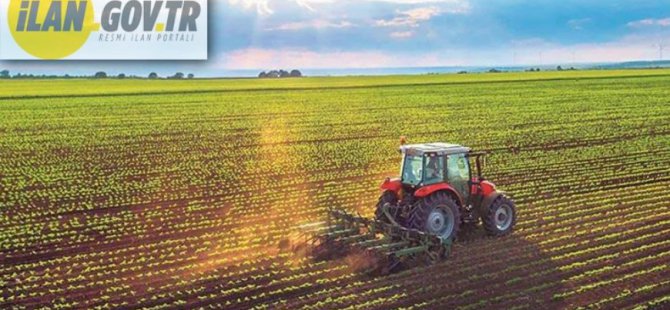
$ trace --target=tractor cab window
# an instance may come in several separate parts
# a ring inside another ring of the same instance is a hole
[[[458,191],[464,198],[469,196],[468,182],[470,175],[470,167],[469,162],[465,154],[454,154],[448,156],[447,165],[447,178],[452,187]]]
[[[406,184],[413,185],[417,185],[421,183],[423,176],[423,156],[414,156],[406,155],[403,165],[402,178],[402,182]]]
[[[426,158],[425,177],[425,181],[424,183],[429,185],[437,183],[444,182],[444,157],[440,156],[430,156]]]

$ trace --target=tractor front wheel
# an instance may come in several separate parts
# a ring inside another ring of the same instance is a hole
[[[492,236],[503,236],[508,234],[512,231],[517,219],[516,214],[516,210],[514,202],[506,196],[502,195],[495,199],[482,215],[482,219],[483,225],[488,234]]]
[[[453,240],[457,233],[461,220],[458,206],[455,200],[450,196],[443,192],[437,192],[419,201],[410,214],[409,219],[409,227],[439,237],[443,240]]]

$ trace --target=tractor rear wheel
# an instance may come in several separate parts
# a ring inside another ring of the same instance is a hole
[[[388,211],[391,216],[397,223],[399,219],[399,214],[398,199],[396,194],[392,191],[384,191],[378,201],[376,208],[375,215],[375,219],[384,223],[392,224],[392,223],[384,213],[383,208],[384,205],[388,204]]]
[[[437,236],[444,240],[454,239],[458,231],[461,220],[459,211],[459,207],[453,198],[444,192],[437,192],[419,201],[410,214],[409,219],[409,228],[415,229],[421,231]]]
[[[494,236],[503,236],[508,234],[512,231],[517,219],[516,214],[516,210],[514,202],[506,196],[502,195],[495,199],[493,203],[483,212],[482,217],[483,226],[489,235]]]

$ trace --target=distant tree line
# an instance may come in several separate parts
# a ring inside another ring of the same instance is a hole
[[[173,75],[164,77],[167,79],[191,79],[195,78],[195,75],[191,73],[187,75],[181,72],[178,72]],[[106,72],[102,71],[96,73],[93,77],[97,79],[114,78],[123,79],[128,77],[122,73],[115,77],[111,76],[108,76]],[[156,72],[152,72],[145,78],[152,79],[159,79],[161,78]],[[144,78],[142,77],[134,76],[130,76],[130,78]]]
[[[556,70],[559,71],[576,71],[577,69],[573,67],[567,68],[563,68],[563,67],[559,65],[560,66],[557,66]]]
[[[123,73],[116,75],[108,75],[105,71],[100,71],[90,76],[84,75],[71,75],[67,74],[63,75],[48,75],[44,74],[40,75],[28,74],[24,74],[18,73],[12,76],[9,70],[2,70],[0,73],[0,79],[76,79],[86,78],[103,79],[146,79],[144,78],[153,79],[158,79],[162,78],[157,73],[153,72],[146,77],[134,75],[127,75]],[[166,79],[194,79],[195,75],[191,73],[187,75],[181,72],[178,72],[173,75],[164,77]]]
[[[298,70],[293,70],[289,72],[285,70],[273,70],[268,72],[262,71],[264,72],[259,73],[258,78],[297,78],[302,77],[302,73]]]
[[[556,71],[576,71],[577,69],[573,67],[568,68],[564,68],[560,65],[559,64],[556,68]],[[529,72],[541,72],[541,69],[539,68],[531,68],[524,71]]]

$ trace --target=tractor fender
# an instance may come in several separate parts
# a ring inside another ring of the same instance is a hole
[[[496,186],[492,183],[488,181],[481,181],[480,185],[481,187],[481,194],[486,197],[490,196],[492,194],[497,192]]]
[[[392,178],[388,178],[381,184],[381,189],[385,191],[391,191],[397,194],[400,190],[402,187],[401,180],[398,178],[390,179]]]
[[[415,197],[420,198],[424,198],[429,196],[436,192],[443,191],[452,196],[455,197],[457,204],[462,207],[463,205],[463,199],[453,187],[446,183],[440,183],[436,184],[425,186],[417,190],[414,194]]]
[[[498,198],[505,195],[506,193],[502,191],[495,191],[486,196],[485,196],[480,205],[480,206],[479,210],[480,214],[487,214],[483,212],[485,212],[497,198]]]
[[[485,197],[497,191],[495,184],[486,180],[480,181],[476,178],[472,180],[471,184],[471,191],[472,195],[479,195]]]

